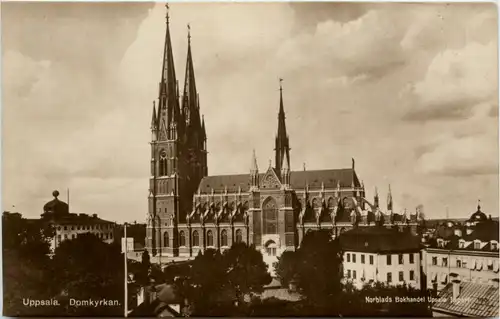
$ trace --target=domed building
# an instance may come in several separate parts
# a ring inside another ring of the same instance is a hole
[[[439,291],[446,288],[451,282],[450,276],[464,283],[468,282],[479,284],[495,284],[491,281],[499,276],[499,223],[483,212],[479,204],[476,211],[471,214],[470,218],[463,222],[453,221],[445,221],[437,227],[433,238],[426,242],[425,259],[424,264],[427,277],[427,287]]]
[[[55,235],[51,242],[51,250],[54,251],[63,241],[77,238],[80,234],[91,233],[98,237],[107,243],[112,243],[115,239],[114,228],[115,230],[115,223],[101,219],[95,214],[91,215],[79,213],[81,214],[69,213],[69,205],[58,198],[59,193],[56,189],[52,194],[54,198],[43,206],[42,220],[52,225],[55,230]]]

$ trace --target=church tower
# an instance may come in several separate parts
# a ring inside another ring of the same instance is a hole
[[[146,247],[153,255],[178,255],[178,241],[177,236],[179,224],[185,223],[186,215],[191,209],[193,195],[202,177],[206,175],[206,136],[204,127],[199,114],[199,102],[194,79],[194,70],[191,56],[190,35],[188,35],[188,58],[186,68],[186,76],[181,109],[178,84],[175,71],[170,34],[168,6],[167,6],[165,43],[164,48],[158,99],[157,104],[153,106],[153,113],[151,127],[151,168],[148,221],[146,239]]]
[[[290,152],[289,143],[289,138],[286,131],[285,115],[283,102],[282,85],[282,79],[280,79],[280,106],[278,116],[278,129],[275,141],[275,168],[279,175],[284,165],[284,160],[289,168],[290,166],[290,159],[289,150]]]

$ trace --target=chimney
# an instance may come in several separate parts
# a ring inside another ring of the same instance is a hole
[[[461,281],[458,279],[454,279],[452,282],[452,298],[453,302],[455,300],[459,297],[460,293],[460,285]]]

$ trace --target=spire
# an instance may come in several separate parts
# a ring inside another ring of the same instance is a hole
[[[253,151],[251,165],[251,170],[250,168],[251,173],[256,173],[258,172],[258,168],[256,156],[255,149]]]
[[[156,115],[156,110],[155,101],[153,101],[153,108],[151,124],[151,130],[155,130],[157,128]]]
[[[204,115],[202,115],[202,122],[201,127],[202,137],[205,141],[206,139],[206,132],[204,119]]]
[[[389,183],[389,186],[387,200],[387,209],[388,211],[392,211],[393,209],[393,205],[392,196],[391,187]]]
[[[177,124],[180,119],[179,103],[177,97],[177,83],[171,41],[169,23],[169,5],[166,3],[166,28],[164,49],[160,83],[159,86],[159,100],[158,107],[157,122],[164,121],[169,133],[173,122]],[[179,128],[178,124],[177,128]]]
[[[194,65],[192,57],[191,44],[191,28],[189,24],[187,25],[188,33],[188,44],[186,64],[185,77],[184,89],[183,94],[183,103],[182,107],[185,116],[186,124],[195,130],[199,130],[201,127],[199,110],[198,97],[195,80]]]
[[[375,188],[374,202],[374,206],[378,208],[379,206],[379,199],[378,190],[376,186]]]
[[[275,166],[276,170],[280,171],[283,164],[283,160],[287,162],[288,168],[290,165],[290,161],[289,150],[290,152],[289,143],[289,139],[286,130],[285,116],[283,98],[283,93],[282,83],[283,79],[279,78],[280,86],[280,103],[278,117],[278,129],[276,138],[275,143]]]

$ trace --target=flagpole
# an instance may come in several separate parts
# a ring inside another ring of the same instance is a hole
[[[127,245],[127,223],[124,223],[124,274],[124,317],[128,317],[128,279],[127,260]]]

